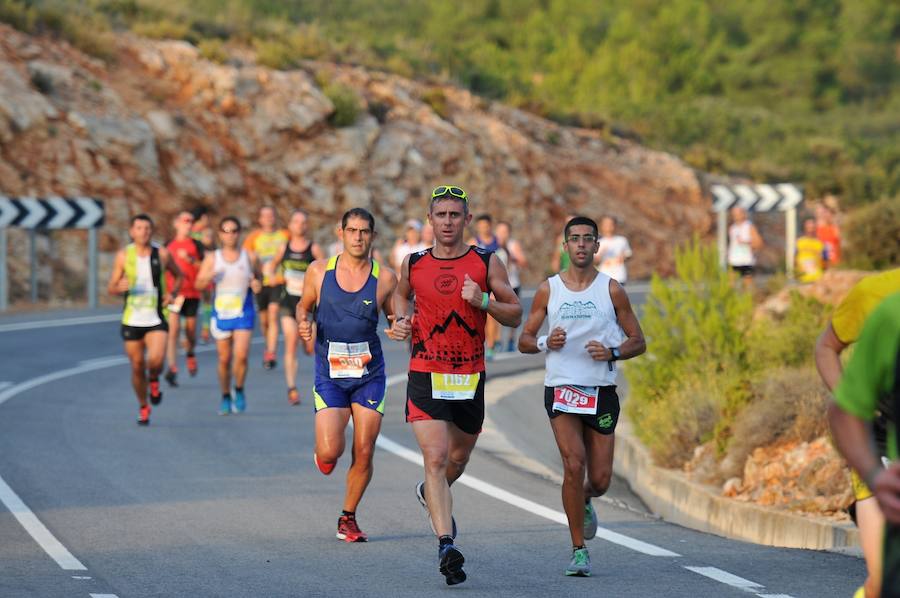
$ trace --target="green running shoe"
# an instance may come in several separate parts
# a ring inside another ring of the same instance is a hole
[[[571,561],[565,572],[565,576],[575,576],[588,577],[591,575],[590,568],[590,560],[587,548],[574,549]]]
[[[596,513],[590,501],[585,504],[585,509],[583,527],[584,539],[587,540],[593,539],[596,535],[598,525],[598,521]]]

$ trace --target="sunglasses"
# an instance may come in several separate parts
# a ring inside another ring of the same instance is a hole
[[[224,229],[226,228],[221,228],[220,231],[221,232],[225,234],[236,234],[240,232],[240,229],[236,228]]]
[[[439,199],[447,196],[448,195],[467,202],[468,201],[468,197],[466,193],[461,187],[443,185],[435,188],[432,192],[431,196],[432,200]]]
[[[567,242],[574,244],[578,243],[582,240],[587,244],[591,244],[597,241],[597,236],[592,234],[580,235],[571,235],[567,238]]]

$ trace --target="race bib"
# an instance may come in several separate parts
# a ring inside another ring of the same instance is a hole
[[[158,303],[158,296],[155,288],[137,287],[130,288],[128,295],[128,302],[135,310],[146,310],[155,311]]]
[[[572,414],[596,415],[598,404],[598,391],[597,387],[590,387],[570,385],[554,387],[554,392],[553,411]]]
[[[330,377],[335,379],[360,378],[368,372],[366,365],[373,359],[368,342],[352,343],[329,342],[328,357],[330,369]]]
[[[432,399],[449,400],[474,400],[480,379],[480,374],[453,374],[431,373]]]
[[[224,320],[240,318],[243,314],[243,308],[245,297],[243,293],[231,291],[225,291],[221,292],[217,292],[215,298],[214,305],[218,320]]]
[[[284,272],[285,282],[285,286],[287,293],[293,296],[301,296],[303,289],[305,276],[305,272],[297,270],[287,270]]]

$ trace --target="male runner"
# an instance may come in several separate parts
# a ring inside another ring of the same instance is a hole
[[[200,300],[200,293],[193,285],[204,255],[204,246],[190,235],[194,217],[190,211],[182,210],[174,219],[175,238],[167,245],[167,249],[183,275],[183,281],[179,292],[168,309],[168,320],[169,330],[167,352],[168,370],[164,376],[170,386],[177,386],[177,354],[181,319],[184,318],[185,332],[186,363],[189,374],[193,377],[197,372],[197,362],[194,352],[196,344],[196,321]],[[167,282],[170,288],[174,285],[174,277],[167,273]]]
[[[370,250],[375,234],[374,218],[367,210],[354,208],[344,214],[341,223],[342,253],[327,260],[318,260],[309,265],[297,311],[300,337],[307,342],[313,341],[313,325],[307,316],[315,310],[315,429],[316,438],[314,461],[321,474],[330,475],[345,447],[345,429],[352,416],[354,422],[352,455],[342,513],[338,519],[336,537],[347,542],[366,542],[368,536],[361,531],[356,520],[356,510],[373,473],[373,454],[383,415],[386,384],[384,359],[377,329],[380,309],[391,315],[390,298],[396,286],[396,274],[370,258]]]
[[[517,296],[521,294],[521,271],[527,267],[528,262],[520,242],[516,239],[511,237],[511,226],[509,222],[499,221],[495,230],[499,246],[497,254],[507,269],[510,285]],[[517,329],[509,329],[509,337],[506,352],[514,352],[516,344]],[[501,329],[499,341],[503,347],[503,331]]]
[[[210,224],[209,211],[206,206],[200,205],[190,210],[194,220],[192,228],[191,237],[201,243],[205,252],[214,251],[215,247],[215,232]],[[199,312],[201,341],[205,344],[209,342],[210,337],[209,328],[212,311],[211,298],[208,290],[202,294]]]
[[[900,291],[900,267],[863,278],[854,286],[836,308],[827,326],[816,342],[815,359],[819,373],[829,390],[834,391],[842,375],[841,353],[858,339],[866,319],[885,298]],[[868,598],[877,598],[881,587],[882,557],[884,518],[870,489],[855,470],[850,470],[855,502],[852,508],[855,512],[855,519],[860,531],[861,542],[868,575],[859,595]],[[887,454],[887,429],[889,409],[881,405],[875,415],[873,430],[877,453],[883,457]]]
[[[264,369],[273,369],[276,365],[276,354],[279,330],[278,315],[284,280],[282,274],[276,269],[273,274],[264,276],[261,289],[257,294],[257,303],[259,311],[261,328],[266,343],[263,360]],[[276,229],[276,212],[272,206],[264,206],[259,209],[258,218],[259,228],[250,233],[244,243],[244,248],[256,255],[263,266],[272,260],[277,253],[288,241],[289,233],[282,229]]]
[[[469,245],[473,245],[485,251],[495,253],[500,249],[500,245],[498,237],[493,233],[493,219],[489,214],[485,213],[475,216],[475,225],[476,235],[467,242]],[[499,349],[500,335],[501,330],[499,324],[495,319],[488,317],[486,322],[485,333],[485,340],[486,344],[485,357],[488,361],[492,361],[495,355],[495,351]]]
[[[130,361],[132,372],[132,385],[140,405],[138,425],[149,425],[151,407],[147,400],[148,386],[151,404],[156,405],[163,399],[158,377],[163,367],[168,329],[165,306],[171,302],[173,294],[178,294],[182,279],[182,274],[166,249],[151,243],[154,223],[147,214],[138,214],[131,219],[129,232],[132,242],[116,255],[108,285],[108,292],[113,295],[125,295],[125,301],[121,329],[126,354]],[[174,279],[171,292],[167,288],[163,269],[172,273]]]
[[[239,241],[241,226],[237,218],[229,215],[221,221],[219,229],[220,249],[206,254],[195,283],[196,288],[202,290],[213,284],[213,312],[210,326],[212,337],[216,340],[218,356],[218,374],[222,395],[219,414],[242,413],[246,408],[246,397],[244,388],[247,371],[247,362],[255,319],[252,291],[258,292],[261,287],[258,278],[259,270],[259,260],[252,252],[241,248]],[[231,383],[232,373],[234,377],[234,399],[231,393]]]
[[[308,216],[304,210],[298,209],[292,212],[288,227],[290,238],[287,244],[282,247],[272,260],[263,267],[264,274],[272,276],[279,268],[283,269],[285,284],[280,303],[281,325],[284,336],[284,365],[285,377],[288,389],[288,402],[292,405],[300,405],[300,396],[296,386],[298,330],[296,316],[297,306],[303,291],[305,275],[312,261],[326,257],[319,245],[306,237]],[[307,355],[312,354],[314,348],[312,339],[303,343]]]
[[[646,350],[642,330],[625,291],[618,282],[593,268],[593,257],[599,246],[597,224],[590,218],[578,216],[568,222],[564,230],[565,247],[570,259],[569,268],[542,283],[536,292],[530,313],[519,341],[519,349],[524,353],[547,352],[544,403],[564,466],[562,498],[568,521],[574,551],[565,574],[572,576],[590,576],[590,559],[583,540],[595,537],[597,526],[596,516],[590,501],[592,497],[604,495],[610,484],[614,449],[614,433],[620,410],[616,389],[616,361],[636,357]],[[549,317],[550,334],[536,337],[546,317]]]
[[[410,422],[424,458],[425,481],[416,486],[417,497],[429,512],[433,530],[438,537],[440,570],[449,586],[465,581],[464,556],[452,543],[455,536],[450,485],[462,475],[483,423],[485,371],[484,360],[485,321],[488,313],[505,326],[519,326],[522,309],[510,285],[503,263],[491,252],[464,243],[465,229],[472,219],[466,192],[458,186],[442,185],[432,191],[428,218],[435,230],[435,246],[405,257],[394,301],[395,322],[392,328],[400,340],[412,335],[412,344],[405,419]],[[414,317],[410,321],[408,309],[415,294]]]
[[[841,377],[828,412],[831,430],[837,448],[857,474],[873,492],[886,522],[882,550],[883,574],[879,570],[875,584],[871,583],[872,568],[870,564],[870,579],[854,596],[863,597],[900,598],[900,467],[896,424],[892,417],[887,417],[886,444],[886,455],[875,448],[877,440],[872,424],[878,419],[878,411],[896,413],[900,406],[900,292],[887,297],[871,314],[864,324],[853,355]]]

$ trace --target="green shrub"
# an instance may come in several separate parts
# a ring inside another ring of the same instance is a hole
[[[442,88],[429,88],[424,94],[422,98],[423,102],[430,106],[435,113],[442,118],[445,119],[449,116],[449,109],[446,96]]]
[[[900,195],[891,199],[886,198],[858,209],[848,214],[843,223],[843,252],[847,266],[869,270],[884,269],[900,265]]]
[[[324,87],[323,92],[329,99],[332,103],[334,107],[334,111],[329,118],[329,122],[334,126],[339,128],[343,127],[352,126],[357,120],[361,110],[360,99],[352,89],[342,84],[333,82],[328,84]]]
[[[748,343],[754,349],[747,355],[751,371],[761,371],[778,366],[799,366],[812,363],[815,341],[824,328],[832,309],[813,298],[804,296],[796,291],[791,291],[789,307],[782,316],[761,316],[754,322],[749,334]]]
[[[297,58],[294,51],[289,44],[280,39],[266,40],[254,39],[253,43],[257,56],[257,61],[260,65],[277,70],[288,70],[297,67]]]
[[[198,45],[198,50],[201,56],[209,61],[221,64],[225,63],[228,59],[228,54],[222,41],[214,38],[215,39],[203,39]]]
[[[179,40],[196,41],[196,37],[191,28],[190,24],[184,21],[178,22],[167,19],[151,22],[141,22],[134,25],[132,29],[138,35],[148,38],[166,40]]]
[[[27,33],[33,32],[36,18],[36,14],[34,10],[24,3],[16,0],[0,0],[0,22],[6,23],[14,28]]]
[[[630,390],[626,410],[638,436],[649,446],[657,459],[670,464],[676,454],[683,458],[710,433],[722,447],[729,436],[730,423],[749,398],[747,333],[752,319],[752,297],[730,283],[728,273],[719,268],[716,248],[695,239],[675,251],[676,277],[665,281],[655,275],[641,319],[648,346],[645,356],[627,365],[626,372]],[[686,406],[691,400],[683,395],[686,389],[695,394],[706,388],[711,395],[698,408],[705,423],[701,426],[688,414],[673,415],[681,400]],[[668,419],[670,423],[663,432],[652,423]],[[674,454],[668,447],[678,445]]]

